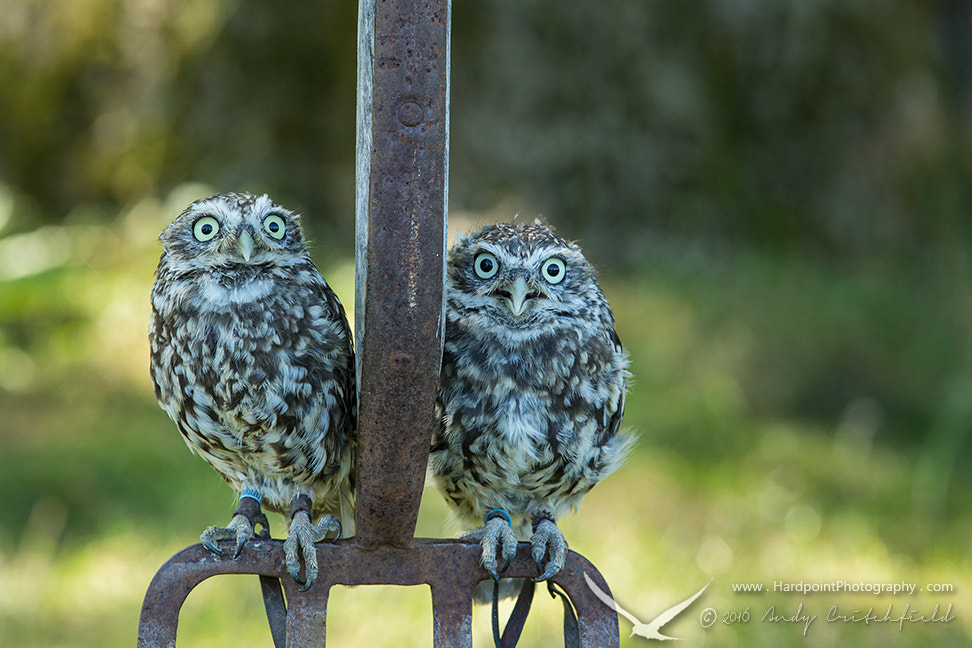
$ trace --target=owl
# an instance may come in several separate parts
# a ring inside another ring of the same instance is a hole
[[[620,432],[629,362],[615,331],[614,316],[596,280],[596,272],[575,244],[565,241],[540,222],[529,225],[497,224],[458,238],[447,257],[444,353],[437,390],[437,408],[429,466],[433,481],[466,528],[483,525],[466,536],[482,543],[482,565],[497,580],[497,547],[507,565],[516,552],[517,535],[528,541],[542,581],[563,569],[568,546],[555,520],[577,507],[586,493],[621,464],[634,439]]]
[[[239,495],[240,505],[227,527],[210,526],[201,536],[202,544],[221,555],[217,540],[234,540],[237,556],[258,525],[268,528],[261,507],[292,516],[284,547],[287,568],[297,581],[310,587],[318,573],[315,542],[341,535],[341,516],[346,536],[351,533],[356,435],[356,405],[353,340],[342,304],[316,268],[306,248],[299,217],[264,196],[229,193],[194,202],[161,233],[162,252],[151,293],[150,364],[156,399],[177,426],[189,448],[208,462]],[[300,558],[304,560],[304,578],[300,577]]]

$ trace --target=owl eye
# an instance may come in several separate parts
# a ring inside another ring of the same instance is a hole
[[[496,275],[499,269],[499,262],[493,254],[488,252],[482,252],[475,257],[474,264],[474,269],[477,276],[482,279],[489,279]]]
[[[286,229],[285,222],[282,217],[276,214],[271,214],[264,219],[263,226],[266,232],[272,237],[278,240],[284,239]]]
[[[552,257],[543,263],[541,268],[541,272],[545,280],[552,284],[560,283],[564,278],[566,274],[566,268],[565,263],[560,257]]]
[[[214,238],[218,232],[220,227],[219,223],[214,217],[208,216],[203,216],[195,221],[193,228],[194,237],[201,242],[205,242]]]

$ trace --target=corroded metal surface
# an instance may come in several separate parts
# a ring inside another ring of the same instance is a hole
[[[359,543],[407,546],[413,536],[429,450],[435,386],[442,350],[442,285],[446,224],[449,1],[384,0],[377,4],[366,0],[360,4],[357,202],[357,280],[355,317],[359,375],[359,445],[357,499],[357,535]]]
[[[225,542],[226,557],[216,556],[200,545],[194,545],[174,555],[156,574],[144,599],[138,642],[140,648],[174,647],[179,611],[188,593],[204,579],[223,574],[258,574],[280,577],[287,599],[286,647],[324,646],[328,595],[332,585],[430,585],[434,609],[433,634],[435,648],[468,648],[471,644],[472,589],[489,575],[479,566],[480,548],[478,544],[455,540],[415,539],[408,549],[386,545],[364,548],[351,539],[318,546],[318,559],[321,569],[319,579],[309,591],[302,592],[286,570],[281,540],[255,540],[247,545],[239,558],[233,559],[231,543]],[[615,613],[597,599],[584,580],[585,572],[606,592],[611,591],[596,569],[581,555],[571,552],[564,570],[552,579],[569,595],[577,611],[582,646],[605,648],[619,645],[618,622]],[[527,543],[522,543],[505,577],[535,577],[537,572]]]

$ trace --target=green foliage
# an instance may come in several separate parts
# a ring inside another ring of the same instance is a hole
[[[938,5],[904,0],[879,3],[845,2],[631,2],[494,2],[456,12],[457,35],[479,26],[478,38],[455,41],[454,124],[454,202],[489,207],[498,195],[515,194],[515,208],[544,212],[555,222],[570,222],[586,242],[631,265],[651,263],[652,249],[687,239],[734,247],[742,243],[846,258],[893,256],[969,232],[964,179],[969,173],[969,148],[967,107],[957,99],[967,92],[967,52],[953,44],[969,40]]]
[[[159,3],[121,3],[114,0],[31,2],[15,0],[0,19],[0,89],[0,175],[32,208],[31,222],[19,223],[20,228],[60,220],[83,203],[104,204],[112,213],[149,195],[162,195],[186,181],[203,181],[226,190],[270,191],[284,203],[313,213],[347,241],[351,232],[354,119],[356,6],[352,3],[298,4],[284,11],[262,2],[231,0],[182,0]]]

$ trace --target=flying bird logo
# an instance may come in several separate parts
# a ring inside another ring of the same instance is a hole
[[[673,606],[648,623],[642,623],[636,617],[619,606],[613,598],[599,588],[585,572],[584,577],[589,587],[599,599],[633,624],[633,628],[630,636],[638,635],[650,640],[678,640],[679,638],[667,636],[660,632],[661,628],[671,621],[694,602],[706,589],[713,579],[691,597]]]

